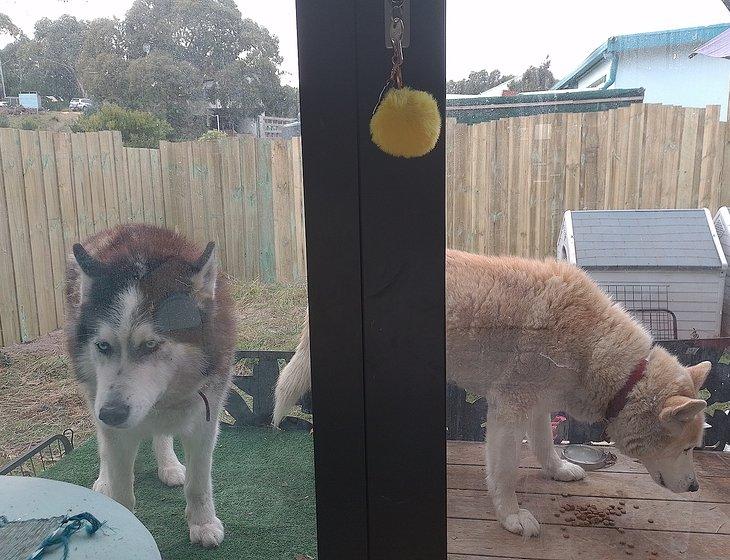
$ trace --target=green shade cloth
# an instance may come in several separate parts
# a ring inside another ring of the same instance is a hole
[[[185,517],[185,500],[182,488],[168,488],[157,479],[156,465],[149,441],[142,446],[136,462],[136,514],[153,536],[164,560],[213,560],[220,559],[293,560],[300,556],[316,558],[316,527],[312,436],[305,432],[284,432],[261,428],[226,429],[222,429],[214,457],[213,484],[218,516],[224,524],[226,532],[225,540],[218,549],[208,550],[190,544]],[[98,474],[98,458],[96,442],[92,439],[81,446],[42,476],[90,487]],[[182,449],[177,450],[182,461]]]

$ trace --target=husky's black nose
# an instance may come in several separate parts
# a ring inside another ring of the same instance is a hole
[[[111,402],[103,405],[99,412],[99,419],[106,424],[110,426],[118,426],[126,421],[129,416],[130,409],[129,405],[117,402]]]
[[[697,481],[693,481],[689,487],[688,490],[691,492],[695,492],[699,490],[699,485]]]

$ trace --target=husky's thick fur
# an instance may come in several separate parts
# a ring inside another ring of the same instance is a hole
[[[67,343],[76,377],[83,388],[96,425],[100,457],[100,472],[93,488],[109,496],[133,511],[135,505],[133,467],[140,440],[152,437],[161,481],[170,486],[184,485],[187,504],[186,511],[191,541],[207,547],[219,545],[224,536],[223,525],[216,516],[211,483],[212,454],[217,435],[217,418],[227,394],[231,373],[235,325],[225,277],[219,275],[213,243],[202,250],[171,231],[146,225],[128,225],[101,232],[75,248],[67,270]],[[185,451],[186,466],[180,463],[173,449],[173,434],[181,438]]]
[[[562,482],[582,479],[586,474],[581,468],[560,458],[553,445],[548,413],[562,409],[581,421],[595,422],[604,419],[608,407],[642,361],[648,360],[643,376],[631,390],[618,415],[608,423],[608,432],[619,450],[642,461],[655,481],[675,492],[697,491],[698,485],[692,463],[692,448],[701,442],[705,402],[696,396],[710,369],[709,361],[687,369],[665,350],[653,344],[651,337],[623,308],[613,302],[582,270],[563,262],[477,256],[458,251],[447,252],[446,336],[447,340],[447,378],[463,388],[488,398],[487,483],[500,522],[509,531],[530,536],[539,534],[539,524],[528,510],[519,508],[515,492],[518,461],[517,450],[525,432],[546,475]],[[309,342],[306,328],[294,358],[283,370],[276,388],[275,426],[310,386]]]

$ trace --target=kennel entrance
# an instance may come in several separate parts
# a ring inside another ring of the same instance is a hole
[[[656,340],[678,340],[677,320],[676,315],[670,310],[670,286],[666,284],[599,284],[615,301],[621,304],[641,323],[647,328]]]

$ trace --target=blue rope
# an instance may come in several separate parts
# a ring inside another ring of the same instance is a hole
[[[64,516],[58,528],[41,543],[34,553],[30,556],[28,560],[35,560],[42,557],[45,553],[59,546],[63,546],[63,553],[62,560],[67,560],[69,548],[68,542],[71,536],[83,527],[85,528],[87,535],[91,536],[104,524],[99,521],[90,513],[85,512],[72,516]]]

